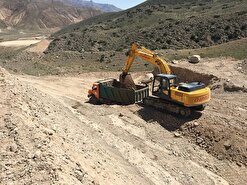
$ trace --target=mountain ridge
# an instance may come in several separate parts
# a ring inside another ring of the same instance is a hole
[[[173,1],[169,0],[162,1],[158,0],[149,0],[137,6],[127,10],[115,13],[110,13],[94,17],[67,27],[52,35],[55,39],[50,45],[48,51],[65,50],[80,51],[98,51],[115,50],[119,51],[125,48],[128,48],[131,42],[137,41],[151,49],[174,49],[195,48],[206,47],[219,44],[238,39],[247,37],[247,0],[238,0],[234,1],[224,0],[209,0],[205,1],[199,0],[177,0]]]
[[[102,13],[100,10],[87,7],[82,8],[82,7],[79,8],[67,5],[61,2],[58,2],[54,0],[23,0],[19,1],[15,0],[10,1],[4,0],[0,0],[0,28],[4,29],[31,29],[35,30],[56,28],[58,27],[60,28],[67,25],[78,22],[85,19],[98,15]]]
[[[92,1],[78,0],[58,0],[56,1],[60,1],[66,4],[73,5],[81,7],[88,7],[98,9],[104,12],[116,12],[121,11],[121,9],[115,6],[110,4],[96,3]]]

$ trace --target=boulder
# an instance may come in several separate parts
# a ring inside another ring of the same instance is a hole
[[[198,63],[199,63],[201,59],[202,58],[198,55],[194,55],[190,57],[189,60],[190,63],[195,63],[193,64]]]

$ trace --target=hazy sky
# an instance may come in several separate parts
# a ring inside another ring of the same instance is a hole
[[[145,1],[146,0],[93,0],[93,2],[102,3],[112,4],[122,9],[126,9],[132,7]]]

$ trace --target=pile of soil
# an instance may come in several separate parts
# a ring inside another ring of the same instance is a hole
[[[121,74],[119,77],[119,81],[121,85],[121,87],[128,89],[136,89],[136,86],[134,81],[131,75],[129,74],[125,75]]]
[[[245,103],[247,97],[246,80],[246,74],[241,73],[238,71],[239,65],[244,71],[245,60],[244,62],[229,59],[225,59],[220,59],[204,60],[200,63],[195,65],[193,64],[188,65],[188,61],[181,61],[179,67],[175,66],[172,66],[172,71],[177,74],[178,78],[187,81],[201,81],[210,87],[212,91],[212,97],[210,102],[205,111],[200,114],[195,114],[191,121],[189,121],[182,125],[179,129],[184,135],[190,138],[195,143],[207,151],[214,156],[221,160],[225,159],[236,162],[240,166],[242,165],[247,166],[247,147],[245,142],[247,135],[246,129],[247,111],[247,107]]]
[[[245,60],[239,65],[238,70],[246,75],[247,75],[247,60]]]
[[[241,119],[241,122],[243,126],[239,128],[235,126],[231,126],[227,127],[221,118],[217,119],[212,117],[203,118],[206,120],[201,120],[189,123],[184,125],[180,128],[182,133],[186,136],[192,138],[193,142],[194,142],[211,154],[216,157],[220,160],[224,160],[226,159],[235,162],[239,166],[243,165],[247,166],[247,154],[246,152],[247,148],[245,143],[245,139],[247,135],[244,128],[244,123]]]

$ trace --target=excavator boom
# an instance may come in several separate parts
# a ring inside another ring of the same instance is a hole
[[[162,59],[156,54],[149,50],[144,47],[139,47],[137,43],[133,43],[131,47],[131,50],[129,50],[128,55],[128,57],[125,63],[125,65],[123,69],[123,74],[127,75],[136,57],[137,56],[146,61],[159,68],[161,74],[171,74],[171,70],[169,66],[166,61]]]

